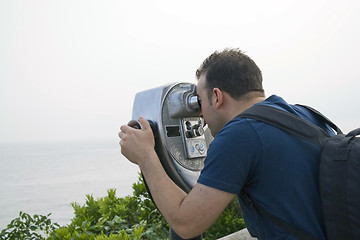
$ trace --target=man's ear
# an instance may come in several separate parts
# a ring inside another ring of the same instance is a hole
[[[214,103],[214,105],[216,108],[220,108],[218,107],[222,106],[224,100],[224,96],[222,92],[219,88],[214,88],[213,91],[214,101],[213,99]]]

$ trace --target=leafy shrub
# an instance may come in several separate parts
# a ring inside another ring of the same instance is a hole
[[[6,229],[1,232],[0,239],[46,239],[36,231],[42,230],[47,236],[47,240],[129,240],[152,239],[169,239],[169,226],[152,201],[147,191],[144,182],[140,176],[139,181],[133,184],[133,196],[128,196],[121,198],[116,198],[116,190],[112,189],[108,190],[108,195],[102,198],[96,199],[91,195],[86,195],[86,203],[82,206],[76,203],[71,203],[74,210],[74,216],[70,224],[61,227],[57,224],[52,224],[49,218],[50,213],[47,217],[36,215],[32,219],[29,215],[20,212],[21,219],[18,218],[13,220]],[[203,240],[209,240],[216,239],[239,230],[245,227],[238,202],[234,199],[229,205],[211,228],[207,232],[203,234]]]
[[[20,212],[18,217],[14,219],[8,224],[7,228],[1,231],[0,235],[0,239],[3,240],[7,239],[8,240],[25,239],[23,240],[32,239],[37,239],[41,240],[45,239],[45,236],[55,229],[60,226],[56,223],[53,224],[48,217],[52,214],[49,214],[46,216],[36,214],[32,217],[26,213]]]
[[[133,196],[128,196],[121,198],[116,198],[116,190],[112,189],[108,190],[108,196],[95,200],[92,195],[87,195],[86,205],[82,206],[76,203],[71,203],[74,210],[74,217],[69,225],[57,229],[52,233],[48,239],[52,240],[63,239],[97,239],[166,239],[169,234],[169,227],[165,220],[152,202],[141,177],[138,182],[133,184]]]

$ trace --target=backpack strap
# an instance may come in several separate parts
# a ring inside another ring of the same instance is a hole
[[[254,105],[236,117],[243,118],[250,118],[270,124],[291,134],[297,136],[320,146],[322,146],[325,142],[330,136],[326,131],[312,123],[303,119],[297,115],[287,112],[283,110],[268,106],[264,105]],[[325,120],[336,132],[341,132],[339,128],[324,116],[320,114],[319,116],[317,110],[315,114]]]
[[[250,197],[243,189],[240,193],[240,197],[245,204],[249,207],[255,210],[256,213],[259,213],[265,216],[272,222],[286,232],[295,237],[301,240],[318,240],[320,239],[307,232],[286,222],[283,220],[273,215],[263,208],[250,198]]]
[[[338,126],[336,125],[329,119],[321,113],[315,109],[309,106],[300,104],[295,104],[298,106],[308,109],[310,111],[319,118],[323,121],[325,122],[333,129],[338,133],[336,134],[342,134],[342,132]]]

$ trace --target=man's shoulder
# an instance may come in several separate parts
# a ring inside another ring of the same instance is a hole
[[[244,147],[247,146],[252,148],[255,146],[260,146],[261,142],[262,142],[259,136],[259,131],[258,133],[259,125],[263,125],[264,123],[251,119],[234,118],[225,125],[218,133],[213,140],[212,145],[218,149],[226,149],[231,148],[235,145]],[[232,153],[236,150],[232,149]]]
[[[221,130],[218,135],[220,136],[229,135],[236,135],[240,134],[242,135],[247,134],[254,133],[254,131],[253,124],[257,122],[256,120],[248,118],[241,118],[235,117],[226,124]]]

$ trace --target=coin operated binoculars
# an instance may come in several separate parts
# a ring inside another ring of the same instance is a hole
[[[196,85],[188,83],[176,83],[140,92],[136,94],[133,107],[132,120],[128,124],[136,128],[141,128],[140,124],[135,120],[142,116],[148,120],[153,131],[155,139],[155,149],[163,167],[170,178],[181,188],[188,193],[196,183],[202,169],[209,145],[213,138],[210,131],[202,117],[200,117],[200,108],[196,92]],[[171,239],[182,239],[172,232]],[[200,235],[199,237],[194,239],[201,239]]]

